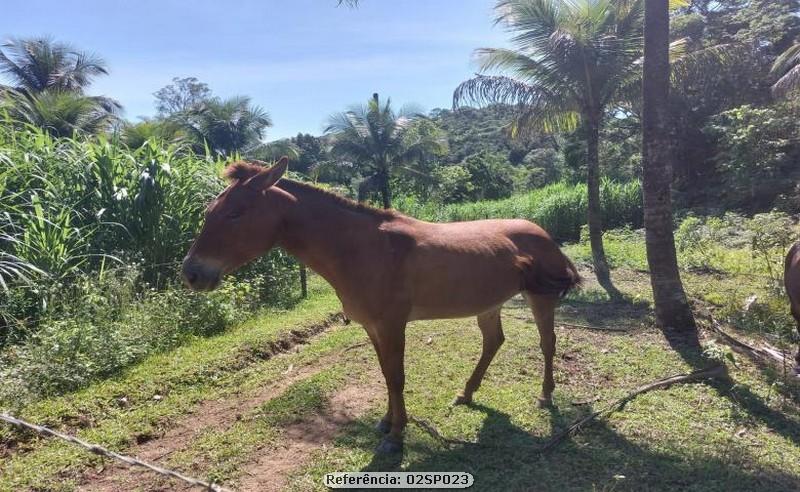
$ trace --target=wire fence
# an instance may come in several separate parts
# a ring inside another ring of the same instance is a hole
[[[14,426],[31,430],[41,435],[54,437],[78,446],[92,453],[124,463],[129,466],[143,468],[155,473],[182,481],[188,485],[205,489],[214,492],[231,492],[230,490],[214,483],[205,481],[184,475],[178,472],[111,451],[97,444],[90,443],[80,439],[40,425],[33,424],[13,416],[0,412],[0,420]]]

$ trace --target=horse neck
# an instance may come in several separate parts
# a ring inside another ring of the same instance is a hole
[[[291,205],[287,207],[283,231],[278,240],[277,244],[310,268],[322,276],[335,287],[346,277],[346,262],[359,254],[359,250],[365,247],[372,235],[379,234],[379,226],[386,217],[382,217],[379,212],[349,204],[320,190],[286,181],[279,184],[281,189],[292,196]]]

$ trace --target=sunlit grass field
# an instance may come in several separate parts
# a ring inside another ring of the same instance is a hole
[[[468,471],[475,476],[474,490],[796,490],[800,487],[800,391],[778,368],[768,367],[720,344],[707,334],[701,336],[704,347],[728,352],[729,381],[675,386],[641,395],[607,418],[589,425],[545,454],[538,448],[575,420],[652,380],[693,370],[711,362],[701,353],[673,348],[653,325],[643,245],[635,235],[623,232],[606,238],[615,280],[628,299],[615,304],[589,279],[585,287],[568,298],[558,311],[555,408],[542,410],[535,405],[541,382],[542,359],[532,318],[521,299],[510,300],[502,313],[506,339],[472,405],[452,408],[450,403],[471,372],[480,352],[480,336],[474,319],[415,322],[408,327],[406,396],[410,415],[430,423],[445,438],[476,443],[449,445],[413,423],[407,428],[404,454],[391,457],[373,455],[380,437],[373,427],[385,409],[383,384],[375,357],[360,326],[330,319],[340,309],[333,291],[314,276],[311,297],[291,311],[268,311],[227,333],[193,340],[174,351],[152,357],[116,377],[76,393],[28,406],[20,416],[57,427],[123,452],[140,453],[156,443],[168,450],[155,456],[157,463],[237,489],[251,490],[255,479],[294,491],[324,490],[322,475],[334,471]],[[3,429],[0,459],[0,490],[170,490],[178,485],[144,473],[132,473],[70,445]],[[689,294],[715,315],[731,321],[730,329],[739,336],[781,343],[776,330],[753,330],[754,315],[735,318],[733,309],[753,294],[769,304],[771,287],[753,259],[748,277],[735,276],[722,263],[714,273],[683,271]],[[331,323],[324,331],[296,344],[275,342],[327,321]],[[358,405],[359,412],[331,427],[323,418],[344,405]],[[740,269],[747,256],[729,248],[719,256]],[[579,243],[565,249],[581,265],[587,248]],[[334,430],[326,438],[310,438],[317,426]],[[273,460],[284,453],[291,460],[277,468]],[[623,330],[611,331],[583,329],[574,325]],[[183,426],[193,427],[189,433],[175,433]]]

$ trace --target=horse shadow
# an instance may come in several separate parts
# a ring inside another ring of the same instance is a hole
[[[614,490],[681,490],[699,488],[727,490],[799,490],[800,478],[776,469],[750,470],[733,461],[710,455],[694,456],[689,460],[682,456],[659,451],[657,443],[647,447],[624,438],[605,421],[595,422],[581,432],[581,439],[567,438],[549,451],[540,451],[554,435],[571,424],[571,420],[557,408],[547,409],[552,435],[535,435],[515,424],[510,415],[474,402],[469,409],[485,415],[473,445],[445,445],[425,435],[419,439],[420,428],[412,429],[412,439],[408,439],[404,455],[387,456],[374,454],[370,462],[360,471],[465,471],[473,474],[475,482],[470,490],[487,491]],[[585,412],[594,411],[589,405]]]

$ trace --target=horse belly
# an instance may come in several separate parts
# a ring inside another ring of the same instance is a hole
[[[497,307],[519,292],[521,283],[518,272],[507,265],[490,262],[474,262],[466,267],[462,265],[442,265],[438,268],[429,268],[425,274],[415,275],[410,289],[412,296],[411,320],[459,318],[481,314]]]

